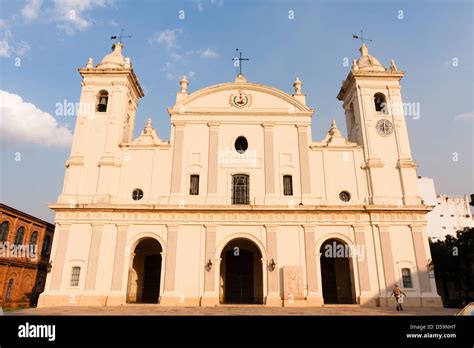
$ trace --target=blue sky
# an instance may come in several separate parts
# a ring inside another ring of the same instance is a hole
[[[301,77],[308,104],[316,109],[313,119],[313,140],[321,140],[334,117],[345,134],[343,110],[336,96],[350,67],[344,66],[344,58],[358,58],[360,42],[351,38],[362,29],[372,41],[368,50],[387,67],[391,58],[406,75],[402,81],[404,102],[420,103],[420,118],[406,117],[413,155],[418,164],[418,175],[434,177],[438,194],[469,194],[474,192],[473,179],[473,14],[472,1],[298,1],[228,0],[200,1],[102,0],[10,1],[0,0],[0,87],[2,94],[0,133],[1,181],[0,201],[52,222],[54,214],[45,205],[55,201],[62,188],[65,162],[69,155],[69,140],[75,124],[75,116],[56,116],[55,107],[58,102],[79,102],[81,79],[76,68],[85,66],[88,57],[93,57],[96,65],[110,50],[110,36],[119,33],[122,26],[133,38],[125,40],[124,55],[129,57],[145,91],[138,109],[136,136],[143,128],[146,118],[151,117],[160,137],[169,140],[169,117],[165,109],[174,103],[180,75],[188,74],[190,92],[217,83],[232,81],[236,75],[232,60],[237,46],[250,60],[243,68],[249,81],[270,85],[292,94],[295,75]]]

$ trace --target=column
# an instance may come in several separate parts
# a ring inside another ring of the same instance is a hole
[[[217,194],[218,166],[218,144],[219,126],[219,122],[208,122],[209,132],[209,139],[208,162],[208,185],[207,183],[208,190],[208,194]]]
[[[55,233],[55,237],[59,240],[56,249],[56,253],[55,257],[53,261],[52,273],[51,277],[52,277],[51,283],[50,290],[59,290],[61,286],[63,271],[64,273],[64,268],[68,243],[69,234],[71,226],[71,224],[61,224]]]
[[[95,290],[98,264],[100,249],[102,235],[102,231],[104,226],[103,224],[92,224],[92,231],[90,244],[89,253],[87,264],[87,269],[85,285],[85,290]]]
[[[281,297],[279,291],[279,283],[278,285],[279,277],[279,267],[277,255],[277,225],[265,225],[266,232],[267,246],[267,260],[262,260],[263,263],[264,261],[263,274],[267,275],[268,289],[268,295],[266,294],[264,292],[264,297],[267,295],[266,304],[270,306],[281,306],[282,304]],[[272,259],[276,265],[274,270],[272,271],[268,266]]]
[[[216,285],[215,274],[218,269],[218,264],[215,259],[216,237],[216,233],[217,225],[213,224],[205,225],[205,256],[204,265],[208,265],[207,264],[209,260],[213,263],[209,270],[204,267],[204,293],[201,299],[201,306],[216,306],[219,302],[219,298],[217,289]]]
[[[128,225],[116,225],[117,230],[116,235],[115,253],[112,277],[112,284],[111,291],[122,291],[124,264],[125,256],[126,236],[127,238]]]
[[[319,270],[317,266],[318,265],[317,258],[315,240],[315,226],[309,225],[303,225],[304,234],[305,252],[305,266],[306,270],[307,290],[307,295],[306,299],[308,304],[315,305],[323,305],[323,300],[321,294],[318,290],[318,272]]]
[[[393,258],[392,253],[392,247],[390,237],[390,230],[389,225],[383,225],[379,224],[377,226],[379,230],[383,266],[385,278],[385,296],[391,292],[395,284],[395,275]]]
[[[302,196],[307,195],[311,193],[310,175],[309,156],[308,131],[308,125],[297,125],[298,137],[299,156],[300,168],[301,186],[301,190]]]
[[[273,132],[274,124],[272,123],[263,123],[262,125],[264,129],[264,155],[265,177],[265,191],[266,195],[275,193],[275,177],[274,154]]]
[[[363,250],[363,254],[357,254],[353,256],[358,265],[358,269],[360,292],[359,304],[364,305],[376,306],[376,299],[371,296],[371,290],[370,277],[368,263],[368,256],[367,254],[369,249],[366,244],[365,237],[365,233],[366,227],[362,225],[352,225],[354,232],[356,248],[356,252],[357,251]]]
[[[432,291],[428,270],[427,266],[428,262],[425,251],[424,244],[424,240],[423,225],[416,225],[412,224],[410,226],[412,234],[413,244],[415,256],[417,267],[418,276],[420,284],[421,293],[431,293]]]
[[[160,304],[165,305],[178,305],[178,299],[175,293],[176,265],[177,241],[179,225],[167,225],[167,247],[166,262],[164,282],[164,290],[163,295],[161,299]]]
[[[172,166],[171,181],[171,194],[177,194],[181,193],[181,184],[182,162],[183,150],[184,134],[184,130],[185,122],[173,122],[174,131],[173,152]]]

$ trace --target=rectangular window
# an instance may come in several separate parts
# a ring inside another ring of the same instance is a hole
[[[284,194],[285,196],[289,196],[293,195],[292,178],[292,176],[290,175],[284,175],[283,178],[283,188]]]
[[[443,213],[442,215],[441,213],[440,217],[444,217]]]
[[[412,288],[412,281],[410,271],[408,268],[403,268],[402,271],[402,277],[403,287],[406,288]]]
[[[80,273],[80,267],[73,267],[72,269],[70,282],[70,286],[77,286],[79,285]]]
[[[238,175],[234,175],[232,179],[232,204],[249,204],[249,176],[244,174],[240,174]]]
[[[199,175],[191,175],[190,178],[190,187],[189,194],[192,195],[199,195]]]

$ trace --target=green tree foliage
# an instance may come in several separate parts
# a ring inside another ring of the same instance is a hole
[[[432,260],[431,264],[434,268],[436,278],[441,279],[445,288],[448,282],[452,282],[458,294],[459,298],[470,298],[469,293],[474,292],[474,228],[466,228],[463,230],[457,231],[456,236],[446,235],[444,240],[440,240],[433,242],[430,238],[430,247],[432,256]]]

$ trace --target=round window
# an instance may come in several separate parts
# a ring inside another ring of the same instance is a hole
[[[239,154],[243,154],[248,148],[248,143],[246,138],[242,136],[239,136],[236,140],[234,145],[236,150]]]
[[[143,191],[140,189],[134,189],[132,193],[132,197],[135,201],[139,200],[143,198]]]
[[[341,201],[346,202],[350,201],[351,196],[350,196],[349,192],[345,191],[341,191],[343,192],[340,192],[339,197]]]

